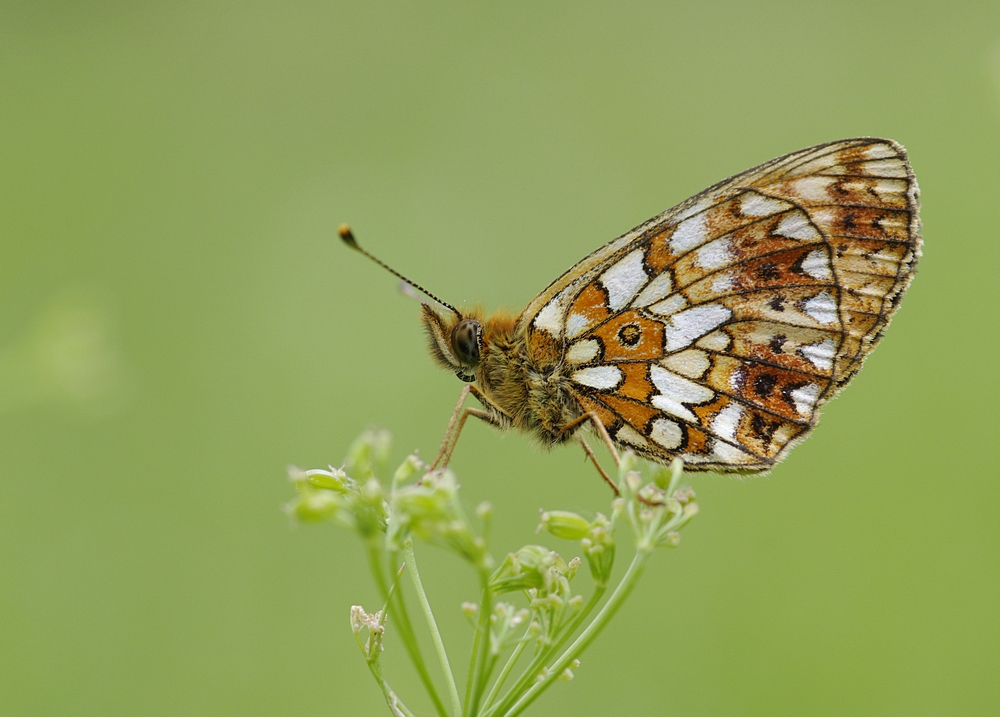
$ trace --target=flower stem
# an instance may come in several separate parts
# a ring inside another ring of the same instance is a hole
[[[482,576],[483,594],[479,624],[480,636],[479,648],[473,682],[473,693],[471,701],[466,705],[469,717],[476,717],[479,713],[479,705],[492,668],[487,670],[488,658],[491,648],[490,641],[490,619],[492,612],[492,592],[488,584],[489,576],[485,574]]]
[[[520,714],[545,690],[553,683],[578,655],[582,653],[607,625],[627,598],[638,581],[650,552],[646,550],[638,550],[635,555],[627,571],[611,596],[594,619],[566,651],[557,659],[543,679],[534,685],[507,711],[503,713],[503,717],[515,717]]]
[[[507,693],[499,709],[507,709],[515,697],[522,694],[536,679],[545,665],[569,639],[601,600],[607,589],[606,585],[597,585],[587,603],[578,615],[574,616],[569,626],[564,626],[559,632],[559,637],[550,645],[538,651],[513,686]],[[498,710],[494,709],[485,714],[491,715]],[[492,704],[492,699],[488,699],[488,704]]]
[[[380,544],[376,541],[368,541],[368,554],[370,567],[378,589],[382,597],[389,605],[389,614],[394,615],[400,637],[407,652],[432,702],[439,717],[448,717],[448,713],[428,671],[412,628],[411,622],[400,590],[390,591],[382,566]]]
[[[530,631],[530,622],[529,627],[526,631],[520,642],[517,644],[507,662],[502,669],[495,682],[490,692],[484,701],[482,707],[484,711],[488,711],[494,702],[510,673],[528,644],[528,631]]]
[[[388,684],[374,668],[369,664],[373,675],[378,683],[382,691],[393,717],[414,717],[413,713],[402,702]]]
[[[452,704],[453,713],[456,717],[461,714],[462,708],[457,688],[445,648],[428,600],[421,583],[413,549],[412,539],[407,538],[403,545],[403,554],[407,565],[407,569],[417,593],[420,604],[431,632],[433,641],[443,670]]]

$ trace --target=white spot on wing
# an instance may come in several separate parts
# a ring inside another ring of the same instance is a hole
[[[630,426],[626,424],[621,426],[618,430],[615,437],[618,441],[627,443],[641,447],[647,447],[648,443],[645,438]]]
[[[904,163],[899,158],[893,158],[866,162],[861,165],[862,171],[870,175],[884,177],[903,178],[907,177],[907,172]]]
[[[826,249],[817,249],[810,252],[802,263],[802,268],[805,273],[814,278],[820,280],[827,280],[832,279],[832,274],[829,263]]]
[[[719,304],[709,304],[696,306],[671,316],[670,320],[665,324],[666,334],[666,352],[673,352],[685,347],[716,328],[731,317],[731,311],[726,307]]]
[[[832,368],[835,355],[836,348],[832,340],[828,338],[818,343],[805,345],[798,350],[800,354],[820,370],[827,371]]]
[[[664,271],[651,280],[639,294],[633,302],[632,305],[636,307],[642,307],[647,306],[662,299],[668,295],[672,288],[671,274],[667,271]]]
[[[689,349],[666,357],[660,362],[667,368],[686,377],[696,379],[701,378],[711,365],[706,352],[695,349]]]
[[[707,219],[706,214],[702,213],[686,219],[679,224],[670,240],[670,248],[674,254],[681,254],[705,242],[707,238]]]
[[[827,208],[822,207],[814,209],[811,213],[811,218],[815,226],[825,228],[828,232],[837,220],[840,212],[839,208]]]
[[[733,261],[734,257],[730,249],[730,237],[725,237],[712,241],[698,249],[696,256],[696,263],[707,270],[713,270],[725,266]]]
[[[775,230],[775,233],[790,238],[804,240],[819,239],[820,235],[812,225],[804,213],[800,211],[795,211],[782,218]]]
[[[582,369],[577,371],[572,374],[572,380],[579,384],[599,389],[611,389],[618,385],[622,375],[620,370],[615,366],[598,366]]]
[[[569,295],[570,287],[562,291],[545,305],[542,308],[535,317],[533,324],[538,329],[546,331],[556,338],[561,337],[562,327],[562,318],[565,311],[565,304]]]
[[[675,422],[664,418],[660,418],[653,422],[651,429],[650,436],[655,442],[667,449],[674,449],[680,446],[682,438],[682,432],[680,426]]]
[[[778,199],[764,196],[755,192],[748,192],[742,196],[740,210],[743,215],[757,217],[768,216],[785,211],[793,205]]]
[[[727,334],[721,331],[717,331],[706,335],[697,342],[697,346],[712,351],[724,351],[729,348],[731,339]]]
[[[718,275],[713,279],[711,288],[713,293],[717,296],[723,295],[729,292],[733,289],[733,277],[729,272],[725,272]]]
[[[796,411],[803,416],[809,416],[814,409],[820,388],[817,384],[809,384],[791,392],[790,396],[795,405]]]
[[[694,423],[698,422],[696,417],[683,403],[703,403],[713,398],[715,394],[712,389],[689,380],[657,365],[651,365],[650,370],[650,376],[659,393],[651,398],[652,405],[673,415]]]
[[[837,322],[838,318],[836,301],[830,292],[824,292],[804,302],[803,307],[804,312],[820,324],[831,324]]]
[[[709,460],[713,462],[736,465],[754,462],[752,457],[738,448],[722,441],[717,440],[713,442],[713,449]]]
[[[575,364],[586,363],[596,358],[599,352],[599,345],[597,341],[593,339],[589,339],[573,343],[566,354],[566,362]]]
[[[896,151],[891,145],[883,144],[874,144],[864,151],[867,159],[871,160],[891,158],[897,156]]]
[[[907,190],[907,182],[901,180],[891,179],[879,179],[874,182],[872,189],[883,201],[887,201],[889,197],[896,196],[901,196],[905,194]]]
[[[687,306],[688,302],[681,294],[674,294],[664,300],[649,307],[650,312],[663,316],[674,314]]]
[[[591,326],[593,322],[589,318],[582,314],[577,313],[573,313],[568,316],[566,324],[567,337],[574,338],[582,333]]]
[[[837,179],[834,177],[814,176],[799,177],[798,179],[792,181],[792,191],[805,200],[818,203],[830,201],[832,198],[827,190]]]
[[[730,440],[735,440],[736,431],[743,413],[743,409],[738,403],[730,403],[718,413],[711,423],[712,431],[718,436]]]
[[[647,283],[649,276],[645,273],[643,264],[644,252],[641,248],[631,252],[603,273],[599,279],[608,293],[609,299],[609,306],[612,311],[617,311],[625,307]]]

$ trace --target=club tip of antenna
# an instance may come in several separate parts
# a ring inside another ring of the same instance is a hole
[[[350,247],[357,249],[358,245],[348,224],[343,223],[338,226],[338,233],[341,239]]]

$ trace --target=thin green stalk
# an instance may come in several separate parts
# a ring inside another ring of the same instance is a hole
[[[381,689],[388,705],[394,717],[414,717],[412,712],[398,697],[398,696],[381,676],[378,670],[369,662],[369,668],[375,678]]]
[[[466,683],[465,696],[465,708],[462,713],[463,717],[468,717],[468,711],[471,706],[474,683],[480,643],[483,638],[483,631],[482,627],[479,623],[482,619],[483,611],[478,612],[479,619],[477,622],[472,645]]]
[[[379,544],[369,540],[368,549],[369,564],[382,599],[389,603],[389,613],[395,617],[398,632],[405,648],[432,702],[439,717],[448,717],[448,713],[428,671],[410,622],[401,590],[391,591],[385,577],[381,563],[381,553]]]
[[[611,620],[637,583],[651,550],[638,550],[620,583],[598,614],[574,642],[552,666],[543,680],[534,685],[507,711],[503,713],[503,717],[515,717],[520,714],[544,691],[553,683],[577,656],[583,652]]]
[[[502,704],[510,703],[514,695],[521,694],[534,681],[544,666],[568,640],[597,605],[606,591],[606,586],[596,586],[593,593],[587,603],[578,615],[574,617],[568,628],[564,627],[559,633],[559,637],[550,645],[538,650],[514,685],[506,694]],[[487,702],[492,704],[492,698]]]
[[[503,705],[511,701],[513,695],[521,694],[536,677],[544,665],[548,651],[544,648],[540,648],[531,659],[528,665],[505,695],[500,705]],[[486,717],[488,717],[496,711],[496,707],[485,713]]]
[[[407,538],[403,546],[404,559],[407,565],[407,570],[413,582],[422,609],[431,632],[433,641],[444,673],[452,705],[454,716],[461,714],[462,707],[454,677],[442,639],[420,579],[413,548],[412,539]]]
[[[482,707],[484,711],[488,711],[501,690],[504,683],[526,647],[528,641],[527,636],[530,629],[530,620],[529,626],[521,640],[515,647],[511,655],[498,676],[490,692],[483,702]]]
[[[560,629],[558,638],[550,645],[539,650],[513,686],[505,695],[503,703],[509,703],[514,695],[521,694],[534,681],[544,666],[571,637],[604,596],[607,589],[607,585],[597,585],[587,603],[578,615],[574,616],[570,624]],[[487,701],[492,705],[492,699]]]
[[[545,650],[546,655],[546,659],[559,650],[569,640],[586,618],[593,610],[603,597],[607,589],[606,585],[595,587],[593,594],[579,614],[574,617],[568,627],[561,628],[559,636],[555,643]]]
[[[489,587],[489,577],[486,573],[482,575],[483,593],[479,626],[481,632],[476,663],[475,674],[473,680],[473,696],[467,707],[469,717],[476,717],[479,713],[479,706],[482,695],[489,677],[489,673],[486,669],[487,659],[490,649],[490,619],[492,611],[492,593]]]

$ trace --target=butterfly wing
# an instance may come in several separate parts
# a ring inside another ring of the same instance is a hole
[[[818,409],[848,383],[879,340],[911,278],[920,250],[917,185],[903,148],[889,139],[857,138],[820,145],[780,157],[724,181],[648,221],[586,257],[537,296],[517,320],[531,351],[558,349],[576,397],[586,410],[595,411],[616,442],[660,462],[680,456],[690,469],[767,471],[818,422]]]

